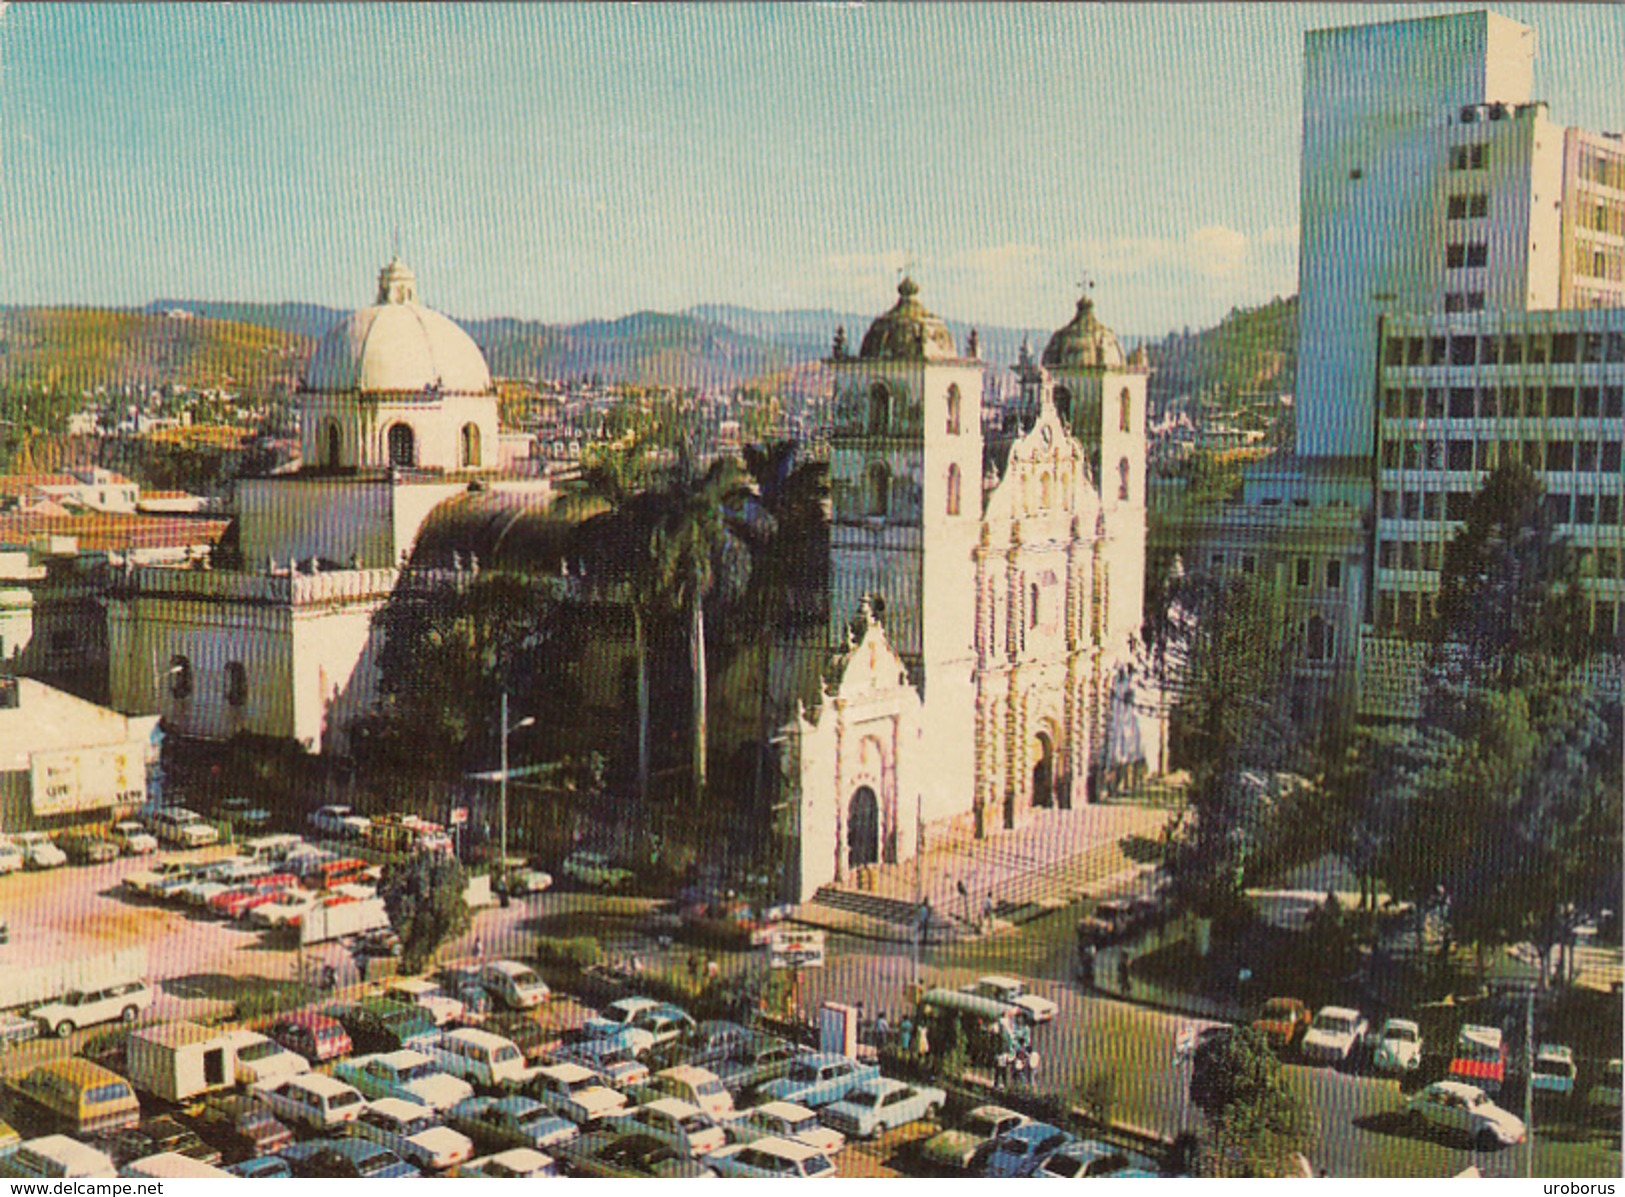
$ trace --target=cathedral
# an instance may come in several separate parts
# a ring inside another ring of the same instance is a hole
[[[1144,562],[1147,368],[1141,354],[1128,359],[1086,296],[1035,362],[1025,350],[1016,369],[1022,403],[1013,428],[983,420],[983,365],[972,334],[962,355],[945,323],[923,307],[914,281],[903,279],[895,306],[874,321],[854,355],[839,331],[827,365],[836,377],[831,450],[830,657],[811,696],[779,738],[799,827],[798,899],[807,899],[822,885],[847,883],[864,867],[910,859],[936,834],[957,829],[980,836],[1022,824],[1037,810],[1085,803],[1105,763],[1113,696],[1131,663],[1131,644],[1141,625]]]

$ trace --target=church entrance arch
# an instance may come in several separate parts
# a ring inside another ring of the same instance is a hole
[[[877,863],[879,856],[879,806],[875,791],[870,786],[863,786],[856,791],[850,800],[847,820],[848,866],[853,868]]]
[[[326,464],[331,467],[338,467],[341,463],[341,449],[342,445],[340,429],[336,421],[328,420],[325,425],[326,455]]]
[[[1054,769],[1054,754],[1052,741],[1048,732],[1039,732],[1037,738],[1036,759],[1032,769],[1031,782],[1031,803],[1034,808],[1048,808],[1055,805]]]

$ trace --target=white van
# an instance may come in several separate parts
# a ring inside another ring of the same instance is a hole
[[[301,836],[289,834],[277,834],[258,837],[247,840],[240,845],[238,854],[247,860],[274,864],[282,862],[293,852],[306,843]]]
[[[219,842],[219,833],[216,828],[202,819],[196,812],[180,807],[159,808],[148,816],[145,820],[155,836],[163,843],[183,848],[195,848],[213,845]]]
[[[521,1051],[511,1040],[491,1032],[469,1028],[442,1032],[439,1043],[430,1051],[441,1068],[478,1086],[521,1085],[531,1074]]]
[[[121,1177],[161,1179],[213,1179],[217,1178],[236,1179],[235,1175],[217,1166],[174,1152],[162,1152],[127,1163],[117,1174]]]

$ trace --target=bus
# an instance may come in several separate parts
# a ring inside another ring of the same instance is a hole
[[[928,991],[919,998],[917,1018],[926,1027],[933,1049],[949,1041],[950,1024],[957,1022],[960,1034],[973,1063],[990,1067],[999,1056],[1030,1046],[1030,1033],[1018,1020],[1018,1011],[1006,1003],[963,991],[938,988]]]

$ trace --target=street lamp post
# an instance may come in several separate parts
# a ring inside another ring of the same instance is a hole
[[[508,855],[508,784],[509,762],[508,742],[510,733],[535,724],[535,717],[527,716],[511,726],[508,720],[508,693],[504,690],[501,695],[500,706],[500,725],[499,834],[500,854],[497,874],[499,882],[505,887],[505,877]]]

